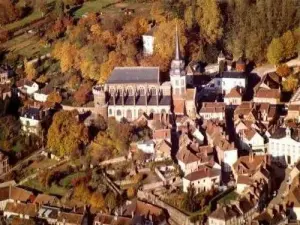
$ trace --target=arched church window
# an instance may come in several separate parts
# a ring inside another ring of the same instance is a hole
[[[156,95],[156,89],[157,88],[153,87],[151,89],[151,95]]]
[[[139,90],[139,94],[141,95],[145,95],[145,91],[144,87],[140,87]]]
[[[132,96],[133,95],[133,91],[132,87],[128,87],[127,90],[128,95]]]

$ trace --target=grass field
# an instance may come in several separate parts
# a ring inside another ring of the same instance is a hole
[[[30,180],[23,185],[26,186],[30,188],[34,189],[38,191],[54,195],[64,196],[67,191],[67,189],[63,187],[61,187],[55,184],[52,184],[50,188],[47,188],[40,183],[37,179],[32,179]]]
[[[236,200],[239,195],[234,191],[232,191],[230,192],[218,201],[219,204],[229,204],[231,200]]]
[[[43,55],[49,52],[50,52],[50,48],[46,48],[39,42],[40,38],[38,36],[25,33],[23,35],[17,36],[6,42],[1,46],[9,52],[13,52],[15,54],[20,55],[29,59],[35,57],[39,55]]]
[[[99,12],[101,11],[103,7],[107,6],[109,4],[113,4],[117,2],[117,0],[97,0],[93,1],[85,2],[81,8],[76,11],[74,15],[78,18],[85,14],[85,13],[94,12]]]
[[[77,173],[71,174],[67,176],[59,181],[59,185],[63,186],[64,187],[70,187],[71,185],[72,180],[76,178],[84,177],[86,174],[83,172],[79,172]]]
[[[32,13],[28,16],[22,19],[12,23],[6,25],[5,28],[5,29],[9,30],[13,30],[19,27],[22,27],[26,25],[31,23],[32,21],[42,18],[42,13],[38,11],[36,11]]]

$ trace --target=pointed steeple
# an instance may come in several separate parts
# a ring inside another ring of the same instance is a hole
[[[180,48],[179,43],[178,28],[176,23],[176,28],[175,43],[176,41],[175,45],[176,43],[175,49],[176,47],[175,52],[175,60],[180,60]]]

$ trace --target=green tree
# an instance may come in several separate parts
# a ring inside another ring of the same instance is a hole
[[[284,47],[280,39],[281,38],[274,38],[270,44],[268,48],[267,55],[268,60],[271,64],[275,65],[279,64],[282,60],[284,56]]]
[[[57,17],[61,19],[64,15],[64,2],[61,0],[56,0],[55,3],[55,7],[54,12]]]
[[[53,121],[48,131],[48,135],[47,144],[48,148],[49,148],[59,156],[69,156],[77,150],[81,150],[89,141],[88,130],[84,125],[78,121],[77,117],[78,113],[75,111],[61,111],[54,114]]]
[[[112,192],[109,192],[105,197],[105,201],[106,205],[108,208],[110,213],[111,213],[113,209],[117,206],[117,199],[116,195]]]
[[[197,0],[198,8],[196,12],[196,20],[198,23],[200,27],[200,35],[202,35],[209,44],[215,43],[221,38],[223,34],[222,21],[222,16],[219,9],[218,2],[214,0]]]
[[[183,207],[188,211],[193,212],[197,210],[196,192],[194,187],[190,186],[188,189],[187,193],[185,193],[183,203]]]
[[[286,34],[285,32],[281,38],[281,41],[284,47],[284,57],[287,59],[289,59],[296,55],[296,41],[292,32],[291,31],[287,31]]]

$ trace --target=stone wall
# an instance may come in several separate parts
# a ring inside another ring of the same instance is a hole
[[[200,223],[198,222],[194,223],[190,221],[189,216],[185,214],[177,209],[162,201],[156,196],[148,192],[143,191],[139,190],[137,194],[138,198],[142,200],[158,206],[164,209],[168,212],[169,216],[172,220],[174,223],[172,224],[183,225],[199,225]]]

